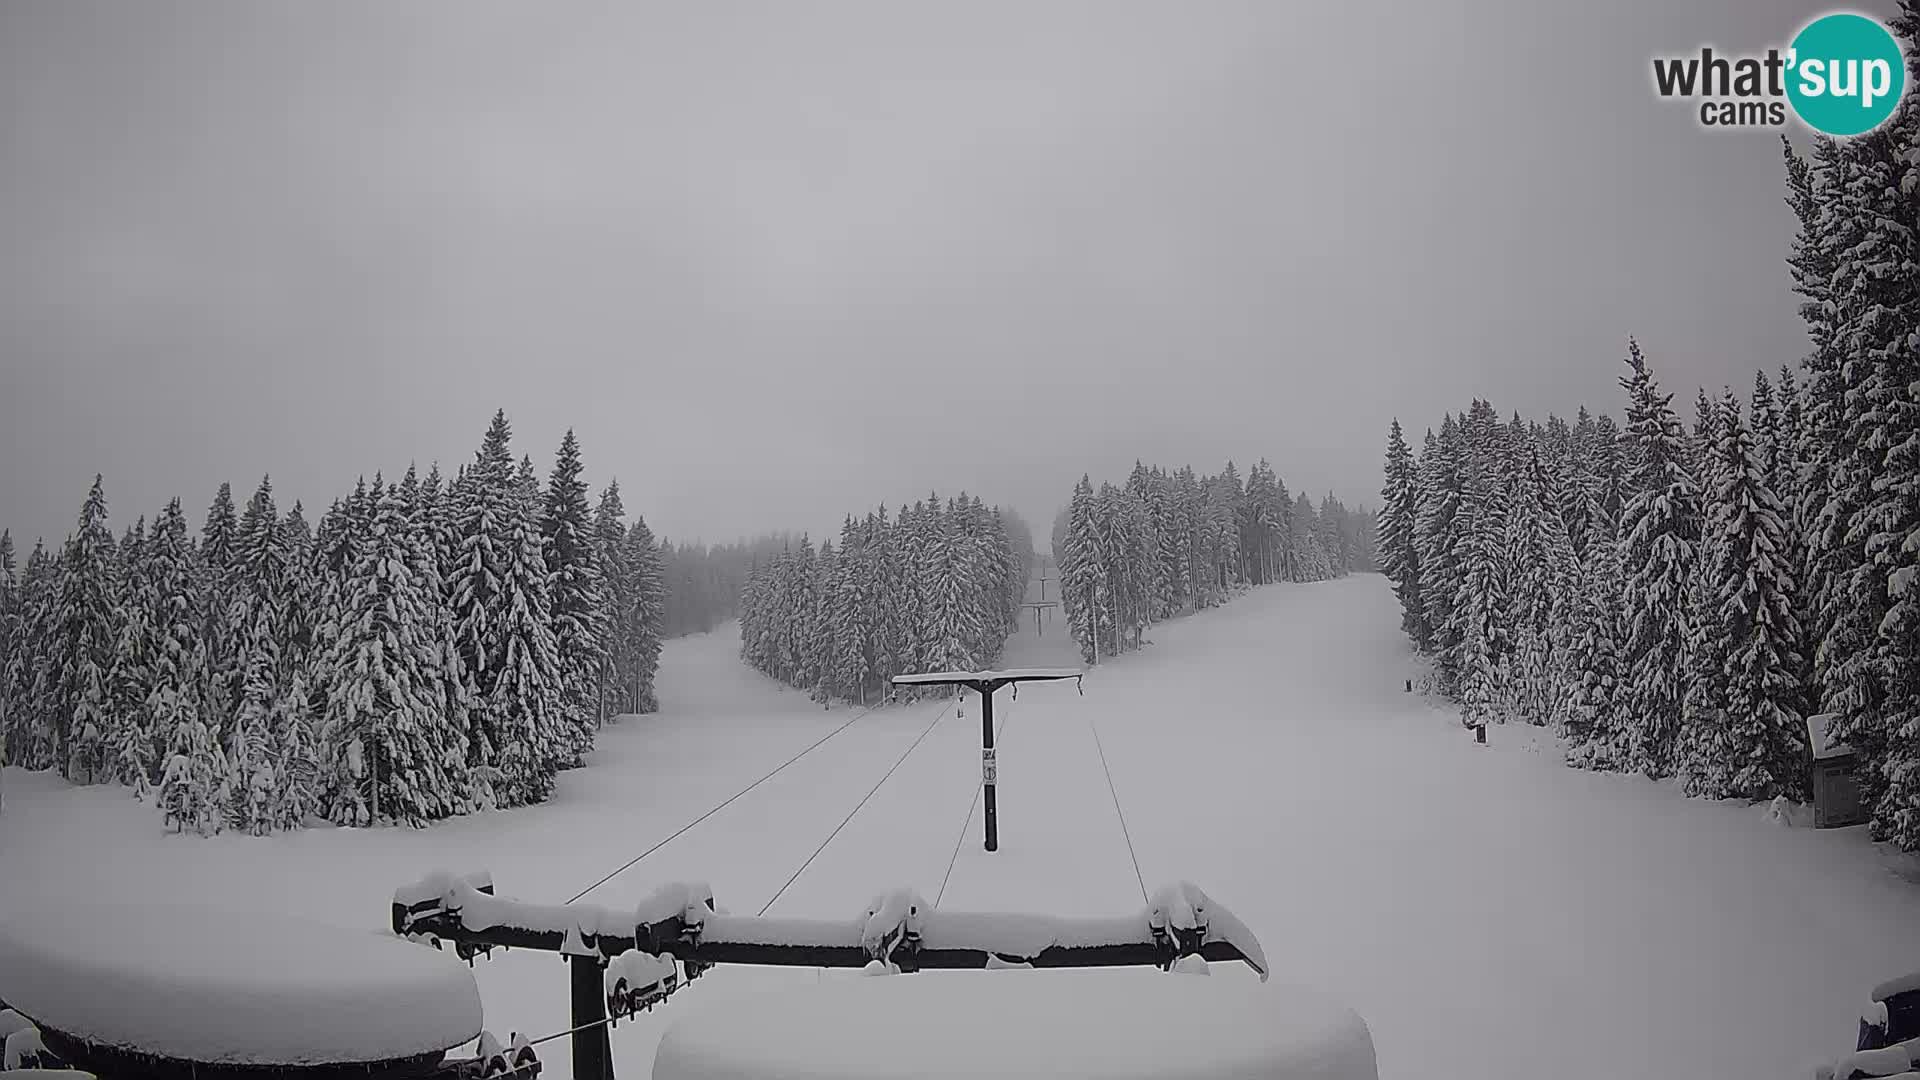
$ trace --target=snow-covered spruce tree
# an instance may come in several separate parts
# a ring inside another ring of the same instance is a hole
[[[1156,469],[1153,495],[1157,503],[1155,511],[1159,524],[1156,575],[1156,599],[1160,619],[1170,619],[1186,613],[1191,602],[1192,584],[1188,571],[1192,558],[1192,517],[1183,497],[1179,474]],[[1283,518],[1270,523],[1271,534],[1267,541],[1274,558],[1273,574],[1282,579],[1285,572],[1285,542],[1288,526]],[[1288,504],[1279,494],[1284,488],[1276,476],[1276,501],[1283,513]]]
[[[1175,475],[1175,501],[1183,532],[1181,546],[1186,559],[1182,572],[1180,589],[1185,602],[1184,610],[1196,613],[1217,603],[1217,583],[1209,573],[1212,560],[1207,497],[1208,483],[1189,465],[1181,468]],[[1282,547],[1283,560],[1292,550],[1291,518],[1289,518],[1289,534]]]
[[[964,539],[956,527],[950,526],[932,539],[932,563],[940,569],[928,604],[933,631],[932,645],[935,650],[929,659],[934,670],[970,670],[973,665],[973,655],[968,643],[981,637],[975,603],[979,588],[970,578],[973,571]]]
[[[297,674],[304,677],[308,708],[314,723],[316,794],[323,813],[332,803],[331,780],[341,772],[337,762],[345,747],[327,742],[324,724],[335,682],[332,664],[341,653],[339,642],[345,631],[355,546],[360,541],[348,510],[349,500],[335,499],[317,522],[310,551],[308,575],[313,592],[311,636]]]
[[[227,824],[236,830],[262,835],[273,828],[271,808],[278,780],[274,760],[277,744],[273,727],[286,677],[287,609],[292,558],[287,531],[274,503],[270,478],[263,478],[242,515],[231,544],[232,579],[226,625],[233,629],[241,680],[232,723],[223,748],[233,772]]]
[[[110,736],[109,679],[119,627],[119,587],[114,566],[113,541],[107,527],[108,509],[101,478],[97,475],[79,516],[77,528],[65,545],[57,619],[58,675],[56,737],[62,776],[80,783],[91,783],[105,778],[109,770],[107,750]]]
[[[21,571],[16,602],[16,646],[11,650],[5,672],[8,728],[4,734],[7,763],[30,769],[48,768],[56,760],[53,750],[53,712],[50,671],[55,650],[58,583],[55,559],[38,540]]]
[[[1561,733],[1568,742],[1567,761],[1571,766],[1619,772],[1630,766],[1623,749],[1631,745],[1628,722],[1621,712],[1624,686],[1619,654],[1624,635],[1620,615],[1620,569],[1617,546],[1609,542],[1592,542],[1580,564],[1576,598],[1570,612],[1568,669],[1574,679]]]
[[[1216,524],[1218,487],[1213,477],[1200,476],[1190,470],[1191,486],[1188,492],[1192,537],[1191,549],[1193,560],[1189,569],[1194,611],[1207,609],[1224,602],[1223,583],[1219,574],[1221,538]]]
[[[889,693],[890,680],[895,675],[914,671],[911,636],[911,613],[909,609],[908,570],[904,540],[898,519],[905,514],[905,507],[889,522],[887,507],[883,503],[879,508],[874,523],[875,544],[878,550],[876,584],[873,591],[875,640],[873,646],[879,659],[879,675],[884,693]]]
[[[830,591],[833,683],[841,693],[864,705],[872,672],[868,646],[873,634],[868,624],[870,607],[866,591],[867,579],[871,576],[872,552],[849,514],[843,522],[838,566],[829,586]]]
[[[37,738],[45,708],[37,689],[36,677],[51,640],[50,628],[51,612],[46,581],[49,557],[43,541],[38,539],[22,564],[14,597],[14,643],[9,652],[5,669],[0,671],[0,680],[4,680],[7,706],[5,731],[0,731],[0,749],[5,749],[5,763],[26,768],[38,768],[39,750]]]
[[[301,503],[297,501],[281,522],[281,535],[286,554],[286,565],[282,611],[283,620],[282,683],[288,685],[295,674],[304,670],[312,644],[318,604],[318,584],[314,578],[314,535]]]
[[[632,710],[643,715],[655,713],[659,708],[655,684],[664,636],[664,622],[668,591],[662,552],[643,516],[636,513],[626,535],[625,560],[631,571],[633,613],[627,625],[626,649],[631,657],[631,675],[635,698]]]
[[[1263,458],[1249,470],[1244,501],[1240,509],[1240,547],[1242,559],[1242,576],[1253,584],[1266,584],[1274,579],[1277,563],[1272,526],[1278,514],[1274,504],[1278,484],[1268,462]],[[1148,520],[1152,526],[1150,473],[1137,463],[1136,470],[1137,484],[1130,478],[1129,489],[1149,509]]]
[[[9,531],[0,530],[0,768],[11,763],[7,748],[9,735],[14,731],[16,713],[15,686],[10,674],[15,660],[23,649],[20,584],[13,541]]]
[[[1095,520],[1103,570],[1100,587],[1109,600],[1113,623],[1112,637],[1101,640],[1102,652],[1111,655],[1125,650],[1135,642],[1139,625],[1136,580],[1131,556],[1136,543],[1130,503],[1123,490],[1103,483],[1095,500]],[[1216,477],[1212,522],[1214,530],[1216,561],[1214,572],[1224,592],[1237,572],[1229,564],[1237,562],[1237,507]]]
[[[1100,606],[1098,595],[1101,570],[1094,516],[1094,491],[1089,476],[1084,475],[1075,488],[1070,502],[1065,548],[1060,559],[1062,604],[1069,626],[1085,660],[1095,662],[1097,642],[1106,636],[1112,617]]]
[[[757,561],[750,568],[747,580],[743,586],[740,607],[741,642],[739,658],[749,666],[764,673],[770,673],[769,638],[769,607],[770,573],[767,566]]]
[[[409,528],[408,542],[403,548],[409,578],[418,585],[423,610],[421,635],[426,696],[436,704],[441,731],[432,742],[442,756],[442,767],[450,782],[444,801],[448,814],[464,814],[476,808],[474,781],[466,762],[467,739],[474,705],[474,691],[457,648],[453,609],[443,572],[451,542],[448,538],[446,495],[440,489],[436,468],[425,485],[417,482],[415,470],[411,465],[400,486],[400,498]]]
[[[617,480],[613,480],[603,491],[596,508],[593,526],[593,547],[602,583],[601,620],[606,632],[607,645],[599,675],[599,692],[609,719],[634,711],[633,679],[627,675],[633,665],[626,652],[637,616],[634,570],[627,556],[625,512]]]
[[[1021,617],[1020,605],[1024,603],[1036,572],[1040,565],[1040,551],[1032,525],[1014,509],[996,505],[990,508],[1006,538],[1007,547],[1017,569],[1011,592],[1019,602],[1014,606],[1014,617],[1017,622]],[[1165,477],[1164,470],[1156,470],[1160,474],[1164,487]]]
[[[1839,551],[1828,547],[1829,534],[1821,524],[1835,461],[1843,449],[1845,391],[1835,339],[1834,308],[1831,304],[1834,261],[1827,229],[1836,223],[1822,221],[1823,207],[1833,199],[1829,178],[1834,175],[1838,152],[1835,142],[1823,136],[1815,139],[1815,165],[1800,157],[1783,135],[1787,183],[1786,201],[1797,218],[1797,229],[1787,261],[1802,302],[1798,310],[1807,328],[1813,350],[1802,360],[1807,373],[1796,433],[1798,497],[1791,508],[1800,551],[1798,604],[1811,647],[1805,677],[1811,691],[1810,702],[1822,709],[1827,695],[1825,651],[1819,647],[1828,635],[1829,617],[1837,613],[1832,599]]]
[[[586,485],[579,479],[583,468],[578,441],[570,429],[563,438],[547,487],[540,528],[550,594],[549,610],[559,668],[559,700],[567,750],[560,764],[574,767],[592,747],[594,732],[601,722],[597,680],[608,653],[608,629],[604,619],[604,583],[594,554]]]
[[[204,720],[201,698],[207,661],[204,641],[196,641],[183,672],[192,682],[184,688],[163,687],[155,692],[163,696],[155,711],[170,733],[157,801],[166,826],[180,832],[191,831],[204,836],[219,833],[225,821],[225,808],[231,799],[228,784],[230,771],[217,735]]]
[[[982,569],[981,626],[977,657],[987,666],[997,666],[1006,638],[1018,629],[1020,612],[1028,584],[1030,554],[1016,554],[1008,527],[1008,516],[988,507],[975,495],[969,510],[971,541]],[[1149,552],[1145,569],[1151,590],[1154,566]],[[1151,541],[1157,545],[1157,533]]]
[[[497,412],[475,461],[465,470],[456,517],[462,545],[452,584],[456,629],[462,661],[473,678],[477,701],[468,757],[469,768],[498,770],[499,781],[479,800],[506,807],[542,801],[550,794],[557,760],[561,755],[558,659],[551,630],[545,569],[537,523],[537,481],[528,482],[529,464],[516,470],[510,452],[511,429],[503,411]]]
[[[341,773],[334,778],[333,820],[361,826],[386,820],[417,825],[462,811],[466,797],[461,734],[445,722],[445,700],[435,692],[438,663],[430,581],[419,580],[424,539],[411,526],[403,492],[376,478],[370,493],[376,509],[369,536],[355,551],[347,610],[331,668],[335,680],[325,720],[328,741],[344,750],[332,762]]]
[[[475,461],[461,470],[452,489],[454,531],[460,543],[448,581],[458,651],[474,690],[474,708],[470,714],[467,760],[474,782],[474,801],[484,807],[515,805],[519,799],[500,774],[502,754],[508,741],[521,742],[523,768],[527,746],[535,737],[523,717],[497,716],[492,692],[504,660],[505,642],[497,619],[512,601],[505,593],[507,566],[513,554],[508,549],[508,530],[518,507],[513,496],[513,466],[510,451],[511,430],[503,410],[496,413]]]
[[[810,643],[815,680],[809,691],[813,699],[828,707],[835,697],[853,698],[856,692],[852,687],[843,688],[839,676],[839,628],[837,599],[838,585],[846,572],[847,562],[833,538],[823,539],[815,569],[816,636]]]
[[[208,680],[202,705],[203,720],[224,744],[229,734],[241,687],[244,645],[240,626],[233,622],[233,603],[239,583],[235,568],[239,521],[230,483],[221,483],[203,524],[197,562],[203,576],[200,592],[204,608],[201,614],[207,657],[203,675]]]
[[[1680,728],[1676,736],[1673,768],[1690,795],[1725,789],[1725,782],[1711,775],[1717,755],[1712,747],[1727,720],[1727,644],[1714,615],[1719,587],[1716,575],[1723,541],[1716,502],[1721,491],[1720,446],[1725,421],[1701,388],[1696,399],[1696,421],[1692,431],[1689,471],[1701,492],[1701,528],[1696,557],[1687,590],[1688,630]]]
[[[1808,545],[1807,578],[1814,650],[1814,679],[1821,711],[1834,715],[1831,732],[1858,748],[1868,765],[1858,773],[1868,803],[1878,800],[1882,728],[1879,715],[1881,688],[1872,659],[1872,644],[1884,610],[1864,549],[1864,537],[1853,533],[1854,514],[1871,499],[1873,461],[1866,446],[1868,401],[1858,385],[1863,373],[1848,328],[1859,323],[1864,294],[1852,287],[1871,281],[1864,264],[1852,256],[1866,247],[1870,214],[1864,211],[1877,185],[1867,176],[1870,162],[1851,139],[1845,146],[1816,139],[1814,164],[1804,179],[1806,192],[1797,191],[1792,158],[1789,162],[1789,201],[1804,218],[1791,263],[1798,289],[1808,300],[1801,309],[1814,349],[1803,361],[1808,371],[1806,502],[1802,512]]]
[[[818,608],[816,590],[818,559],[809,535],[804,533],[788,564],[782,581],[784,621],[783,649],[787,660],[790,683],[798,688],[811,689],[817,681],[815,672]]]
[[[162,629],[154,624],[149,550],[144,517],[121,545],[121,572],[120,621],[109,678],[109,727],[106,760],[106,776],[130,788],[136,798],[143,799],[157,779],[159,763],[147,702],[154,683],[153,658]]]
[[[1111,590],[1115,627],[1114,640],[1102,645],[1116,654],[1139,646],[1143,624],[1142,601],[1147,593],[1140,557],[1144,524],[1137,513],[1138,505],[1124,489],[1103,484],[1096,503],[1101,545],[1107,570],[1103,585]],[[1215,522],[1219,561],[1217,572],[1226,589],[1240,580],[1240,499],[1222,483],[1216,485]]]
[[[1598,421],[1585,406],[1581,406],[1569,434],[1569,445],[1565,458],[1555,466],[1558,470],[1559,509],[1576,557],[1583,560],[1587,555],[1590,539],[1599,528],[1598,439]]]
[[[1323,498],[1318,509],[1315,523],[1317,536],[1328,559],[1330,577],[1342,577],[1351,573],[1355,564],[1355,555],[1350,511],[1329,491]]]
[[[136,784],[129,776],[135,766],[144,770],[151,784],[162,780],[182,723],[204,723],[199,709],[204,687],[204,647],[200,636],[202,603],[198,594],[202,584],[181,503],[176,497],[155,520],[143,553],[140,589],[128,598],[129,621],[141,624],[147,632],[141,647],[146,694],[137,712],[146,746],[121,745],[122,781]]]
[[[1214,532],[1216,571],[1222,601],[1231,595],[1235,588],[1244,583],[1238,524],[1245,495],[1238,469],[1232,461],[1228,461],[1221,474],[1213,478],[1209,485],[1210,522]]]
[[[1887,673],[1877,659],[1876,639],[1890,604],[1886,570],[1875,566],[1865,547],[1875,531],[1867,511],[1875,502],[1874,486],[1885,466],[1880,402],[1888,391],[1875,358],[1898,350],[1897,277],[1885,274],[1902,243],[1896,235],[1897,166],[1879,133],[1837,146],[1816,142],[1816,162],[1810,183],[1814,211],[1810,242],[1790,262],[1810,261],[1831,268],[1825,282],[1797,283],[1813,302],[1802,307],[1815,348],[1808,358],[1809,502],[1817,507],[1807,514],[1809,550],[1808,575],[1814,631],[1814,678],[1822,711],[1834,715],[1829,731],[1858,749],[1866,765],[1857,772],[1867,804],[1878,806],[1885,784]]]
[[[1464,613],[1462,719],[1469,728],[1504,722],[1510,697],[1508,686],[1512,648],[1507,540],[1508,503],[1503,483],[1491,483],[1469,495],[1466,525],[1453,553],[1463,571],[1460,589],[1454,599],[1455,610]]]
[[[232,545],[235,616],[232,623],[241,631],[240,648],[249,655],[242,665],[251,664],[252,636],[264,633],[281,643],[286,637],[285,623],[289,570],[292,556],[288,535],[275,505],[270,477],[263,477],[242,515]]]
[[[1392,584],[1402,608],[1402,629],[1423,652],[1432,642],[1420,591],[1420,569],[1415,533],[1418,516],[1418,487],[1413,456],[1396,417],[1392,423],[1388,439],[1380,519],[1382,570]]]
[[[1592,473],[1597,511],[1590,517],[1604,532],[1608,542],[1619,544],[1620,528],[1630,484],[1628,446],[1617,423],[1610,414],[1602,413],[1595,420],[1595,464]]]
[[[1466,575],[1456,552],[1457,543],[1472,519],[1465,503],[1466,473],[1458,424],[1450,413],[1444,418],[1438,436],[1429,431],[1421,462],[1419,505],[1415,539],[1421,574],[1421,596],[1434,654],[1433,691],[1450,698],[1459,691],[1468,613],[1456,605]]]
[[[1571,591],[1575,582],[1574,554],[1552,492],[1547,467],[1536,450],[1528,446],[1521,474],[1513,479],[1504,545],[1509,580],[1508,615],[1513,651],[1508,673],[1508,698],[1517,716],[1533,724],[1559,723],[1569,690],[1563,654],[1568,644],[1565,629],[1572,605]]]
[[[1621,603],[1626,633],[1621,662],[1627,678],[1621,716],[1629,721],[1625,759],[1653,779],[1671,775],[1676,741],[1680,730],[1691,629],[1688,590],[1698,557],[1701,522],[1700,497],[1687,467],[1687,438],[1634,340],[1630,339],[1627,361],[1630,371],[1620,380],[1629,397],[1628,422],[1623,436],[1633,465],[1628,502],[1622,512],[1622,562],[1626,572]],[[1622,747],[1613,747],[1605,756],[1620,761]]]
[[[1312,582],[1328,580],[1335,576],[1333,555],[1328,549],[1319,524],[1320,516],[1310,497],[1303,491],[1296,497],[1292,513],[1295,530],[1295,540],[1299,553],[1300,581]]]
[[[322,815],[326,808],[322,798],[321,753],[304,672],[295,671],[276,702],[277,711],[272,724],[276,742],[273,758],[277,781],[271,805],[270,827],[282,830],[302,829],[310,820]]]
[[[219,831],[225,821],[229,773],[226,757],[204,715],[206,645],[202,636],[206,609],[203,593],[207,583],[190,536],[187,520],[179,499],[174,498],[154,521],[145,549],[145,585],[139,601],[145,619],[155,632],[148,661],[151,683],[143,708],[158,785],[156,802],[168,827],[206,834]]]
[[[255,835],[266,835],[275,825],[274,805],[279,782],[275,758],[278,747],[274,725],[280,707],[279,650],[270,609],[262,606],[253,613],[253,625],[243,629],[247,649],[241,695],[227,752],[230,771],[228,803],[224,809],[229,828]]]
[[[1715,607],[1708,612],[1720,653],[1725,654],[1723,680],[1726,706],[1724,723],[1696,735],[1693,779],[1700,795],[1763,800],[1779,795],[1803,798],[1805,741],[1799,680],[1801,636],[1791,605],[1792,578],[1786,560],[1788,529],[1780,501],[1766,480],[1766,465],[1740,418],[1738,402],[1729,390],[1722,405],[1713,507]]]
[[[777,609],[780,613],[778,639],[783,681],[795,687],[811,689],[817,680],[811,666],[815,656],[812,649],[817,613],[814,591],[814,578],[817,558],[809,535],[803,534],[797,547],[779,564]]]
[[[1887,266],[1895,280],[1883,298],[1881,336],[1889,338],[1902,327],[1908,333],[1905,351],[1882,346],[1872,354],[1875,370],[1870,389],[1881,419],[1877,438],[1885,444],[1880,486],[1861,523],[1870,527],[1865,549],[1885,575],[1889,606],[1879,628],[1876,656],[1885,667],[1889,700],[1881,722],[1888,741],[1882,770],[1887,788],[1874,809],[1874,830],[1907,851],[1920,851],[1920,311],[1916,311],[1916,292],[1920,292],[1920,227],[1915,202],[1920,190],[1920,107],[1911,91],[1893,119],[1882,129],[1899,164],[1900,215],[1893,222],[1898,228],[1877,230],[1889,239]],[[1909,86],[1920,80],[1920,0],[1904,0],[1892,28],[1905,39]]]
[[[1765,369],[1756,372],[1750,403],[1748,426],[1761,480],[1781,499],[1783,508],[1791,505],[1787,493],[1787,478],[1792,468],[1792,443],[1785,433],[1782,409]]]

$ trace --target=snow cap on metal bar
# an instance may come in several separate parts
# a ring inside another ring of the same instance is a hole
[[[958,684],[1076,679],[1083,678],[1083,669],[1063,668],[1029,668],[992,671],[964,672],[958,671],[919,673],[893,676],[893,685]]]

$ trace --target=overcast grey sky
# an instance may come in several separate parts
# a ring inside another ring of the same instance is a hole
[[[196,522],[222,479],[243,493],[270,471],[283,500],[322,506],[362,472],[468,459],[498,405],[544,472],[565,427],[578,430],[595,486],[617,474],[629,505],[670,538],[836,526],[843,511],[964,488],[1025,512],[1040,535],[1081,472],[1116,480],[1136,457],[1209,469],[1268,456],[1291,486],[1374,503],[1384,428],[1397,413],[1417,432],[1475,394],[1534,415],[1590,402],[1616,412],[1624,336],[1634,332],[1679,397],[1797,359],[1804,348],[1782,259],[1791,230],[1774,134],[1710,134],[1649,89],[1652,54],[1779,45],[1823,5],[1767,0],[1358,4],[904,2],[768,4],[108,3],[0,0],[0,520],[22,540],[65,533],[95,471],[104,472],[117,527],[181,494]]]

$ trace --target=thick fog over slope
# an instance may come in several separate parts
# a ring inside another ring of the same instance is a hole
[[[245,490],[270,471],[283,498],[323,506],[363,470],[467,461],[496,406],[510,411],[522,448],[543,459],[575,427],[596,483],[614,475],[662,536],[722,539],[769,528],[829,529],[844,510],[966,488],[1046,523],[1082,472],[1115,476],[1137,457],[1213,469],[1268,456],[1293,489],[1375,502],[1379,440],[1392,414],[1427,416],[1464,385],[1533,416],[1580,399],[1611,407],[1625,334],[1635,332],[1675,387],[1740,382],[1803,351],[1780,254],[1790,228],[1772,139],[1710,137],[1646,85],[1654,52],[1777,44],[1816,9],[1778,1],[1575,5],[1548,12],[1513,2],[1419,5],[1398,15],[1260,3],[895,6],[887,4],[517,7],[506,5],[12,5],[0,15],[0,380],[0,518],[25,542],[67,531],[94,472],[105,472],[117,523],[180,495],[196,518],[223,479]]]

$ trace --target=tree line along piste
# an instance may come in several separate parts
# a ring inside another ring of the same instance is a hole
[[[512,456],[510,425],[500,412],[474,459],[446,481],[437,470],[360,481],[311,527],[299,503],[282,515],[266,480],[242,509],[223,484],[195,539],[178,499],[114,538],[99,477],[84,502],[76,529],[57,547],[38,544],[19,569],[9,534],[0,534],[0,761],[88,783],[120,783],[157,803],[169,828],[207,834],[230,828],[259,834],[313,822],[420,824],[477,810],[540,802],[551,792],[556,772],[580,764],[602,723],[621,714],[654,711],[654,678],[663,635],[707,631],[734,614],[747,560],[779,537],[724,547],[660,544],[637,514],[629,522],[616,481],[589,506],[578,442],[569,431],[543,488],[530,458]]]
[[[943,502],[936,493],[901,508],[892,521],[884,505],[858,521],[847,516],[837,545],[828,539],[816,553],[808,537],[753,566],[741,594],[741,657],[749,665],[826,703],[839,698],[865,705],[896,695],[889,685],[894,676],[921,672],[972,671],[995,666],[1018,618],[1030,582],[1034,547],[1030,528],[1018,514],[964,493]],[[950,687],[911,693],[952,693]]]
[[[1411,448],[1396,420],[1388,437],[1380,557],[1401,601],[1405,632],[1431,660],[1431,690],[1457,701],[1469,727],[1513,719],[1559,728],[1575,766],[1677,778],[1690,794],[1709,798],[1805,800],[1816,738],[1849,747],[1873,838],[1920,851],[1920,198],[1920,108],[1910,103],[1879,131],[1850,140],[1815,139],[1809,159],[1785,145],[1787,201],[1799,224],[1788,259],[1812,350],[1772,381],[1761,370],[1749,392],[1698,393],[1689,430],[1635,341],[1628,342],[1625,427],[1581,409],[1575,423],[1505,421],[1478,399]],[[1920,42],[1920,24],[1911,10],[1895,23],[1912,47]]]
[[[1061,574],[1061,600],[1067,624],[1088,663],[1142,645],[1146,629],[1155,623],[1223,604],[1242,588],[1274,582],[1313,582],[1375,568],[1375,519],[1366,507],[1351,512],[1329,493],[1318,509],[1304,492],[1296,498],[1264,458],[1250,470],[1244,483],[1232,461],[1218,475],[1198,476],[1190,465],[1174,470],[1137,463],[1122,486],[1104,482],[1097,491],[1084,474],[1053,528],[1051,550]]]

